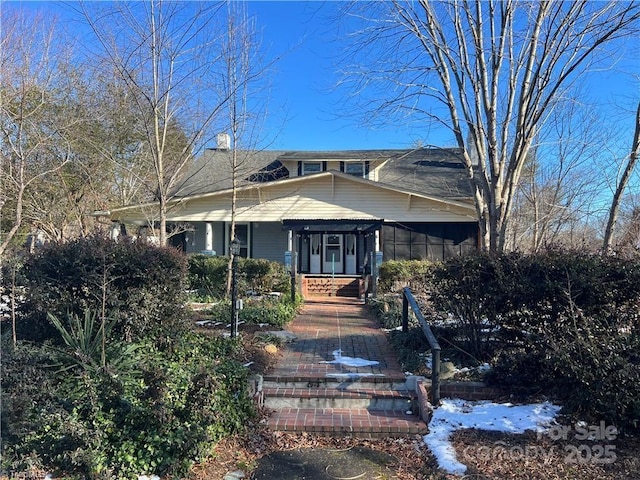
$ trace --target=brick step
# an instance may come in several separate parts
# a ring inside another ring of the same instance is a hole
[[[356,278],[344,278],[340,277],[332,279],[329,277],[308,277],[304,279],[304,290],[306,296],[315,297],[329,297],[333,296],[342,297],[359,297],[360,293],[360,279]]]
[[[268,387],[263,389],[265,406],[274,409],[290,408],[305,409],[312,408],[333,409],[337,408],[406,411],[415,409],[415,403],[416,393],[403,390],[353,389],[319,388],[304,388]]]
[[[354,390],[358,389],[369,390],[386,390],[415,391],[415,385],[416,377],[348,374],[342,375],[337,374],[333,375],[327,376],[301,376],[279,375],[264,375],[263,380],[264,388],[294,388],[298,389],[313,388],[320,388],[340,390]]]
[[[399,437],[418,434],[423,435],[427,433],[427,425],[417,417],[401,411],[354,409],[297,408],[283,408],[273,412],[268,421],[269,428],[276,431],[303,432],[339,436],[352,436],[362,438],[376,438]]]

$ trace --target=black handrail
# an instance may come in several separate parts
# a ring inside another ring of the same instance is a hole
[[[409,287],[403,287],[403,294],[402,323],[402,331],[407,333],[408,329],[409,306],[412,309],[426,337],[430,347],[432,355],[432,372],[431,377],[432,387],[432,405],[438,405],[440,398],[440,358],[441,348],[429,325],[421,312],[419,307]]]

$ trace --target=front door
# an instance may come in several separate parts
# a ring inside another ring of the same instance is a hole
[[[324,258],[323,267],[323,273],[328,273],[339,274],[343,273],[343,264],[342,251],[343,235],[339,234],[324,234],[323,237]]]
[[[310,234],[310,267],[309,269],[310,273],[321,273],[321,234]]]
[[[345,237],[345,274],[352,275],[356,274],[357,269],[356,252],[357,251],[356,242],[357,238],[355,234],[346,234]]]

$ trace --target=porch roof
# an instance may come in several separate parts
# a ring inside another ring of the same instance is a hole
[[[368,233],[380,229],[383,223],[383,219],[282,219],[283,230],[292,230],[297,232],[312,233],[325,233],[329,232],[352,233]]]

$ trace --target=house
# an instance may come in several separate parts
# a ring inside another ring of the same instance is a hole
[[[229,250],[232,194],[232,164],[236,163],[236,233],[241,245],[241,256],[281,261],[293,258],[296,272],[305,277],[357,278],[368,271],[372,261],[412,259],[441,260],[478,249],[478,224],[469,181],[456,149],[423,148],[395,150],[319,151],[239,151],[227,148],[228,140],[223,137],[217,148],[208,150],[193,165],[173,195],[168,221],[188,226],[187,230],[171,238],[172,243],[188,253],[215,252],[225,256]],[[144,224],[153,204],[114,209],[110,213],[113,222]]]

